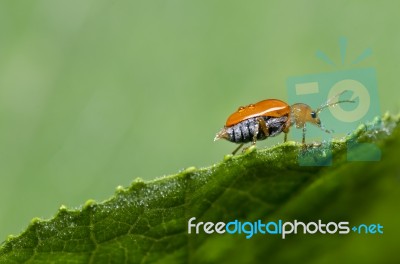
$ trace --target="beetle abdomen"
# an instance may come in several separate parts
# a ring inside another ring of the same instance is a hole
[[[235,125],[225,128],[226,135],[226,139],[232,142],[239,143],[244,143],[251,142],[255,133],[255,130],[258,123],[257,117],[249,118],[240,122]],[[268,128],[269,133],[268,137],[272,137],[277,135],[282,132],[285,127],[286,121],[288,120],[288,116],[276,117],[267,117],[261,116],[264,120]],[[262,140],[267,138],[267,135],[265,135],[261,127],[259,125],[257,136],[257,140]]]

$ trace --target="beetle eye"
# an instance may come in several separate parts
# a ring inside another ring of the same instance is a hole
[[[312,118],[316,118],[316,113],[315,112],[311,112],[311,116]]]

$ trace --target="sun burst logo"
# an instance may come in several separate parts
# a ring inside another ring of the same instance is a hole
[[[371,121],[377,116],[381,114],[380,110],[378,93],[376,72],[375,68],[357,68],[357,64],[368,58],[372,53],[372,49],[368,48],[361,52],[359,56],[347,63],[347,50],[348,42],[346,38],[342,37],[339,41],[340,58],[337,63],[324,52],[319,49],[316,53],[316,57],[329,65],[335,67],[334,71],[314,74],[309,74],[288,78],[287,82],[288,100],[291,104],[299,102],[304,102],[315,108],[330,98],[334,97],[347,89],[348,92],[342,94],[338,100],[351,100],[357,102],[354,104],[340,104],[330,108],[328,110],[320,114],[326,128],[331,129],[336,132],[332,134],[321,133],[320,130],[309,127],[307,129],[307,137],[316,139],[316,140],[329,142],[333,136],[336,137],[345,135],[363,123]],[[380,150],[375,146],[368,146],[364,144],[354,144],[348,147],[348,160],[356,160],[371,161],[380,159]],[[323,153],[324,158],[319,160],[315,158],[300,156],[299,159],[300,164],[306,166],[327,166],[331,165],[331,153]],[[368,148],[362,152],[366,155],[351,155],[350,151],[366,147]],[[301,132],[292,131],[295,140],[301,139]]]

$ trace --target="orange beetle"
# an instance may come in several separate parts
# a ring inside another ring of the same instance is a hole
[[[234,154],[246,143],[251,141],[253,146],[259,140],[263,140],[269,137],[275,136],[281,133],[285,133],[284,142],[287,142],[287,134],[292,125],[303,129],[303,135],[302,142],[305,146],[305,142],[306,122],[316,125],[329,134],[331,131],[325,129],[322,125],[318,115],[323,109],[331,106],[335,106],[340,103],[347,102],[355,102],[350,100],[344,100],[330,103],[336,98],[343,94],[346,90],[333,97],[314,111],[307,104],[297,103],[290,106],[286,103],[277,99],[268,99],[243,107],[239,107],[237,111],[229,116],[224,127],[216,134],[214,141],[222,138],[232,142],[241,144],[231,153]]]

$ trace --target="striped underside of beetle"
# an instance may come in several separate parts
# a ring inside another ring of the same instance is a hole
[[[238,143],[245,143],[252,142],[256,132],[256,140],[263,140],[269,137],[273,137],[280,134],[284,129],[288,120],[288,115],[280,117],[267,117],[265,116],[248,118],[232,126],[223,128],[220,132],[219,138],[223,138],[231,142]],[[262,118],[267,126],[268,131],[268,135],[265,134],[264,131],[259,124],[259,119],[257,118]]]

